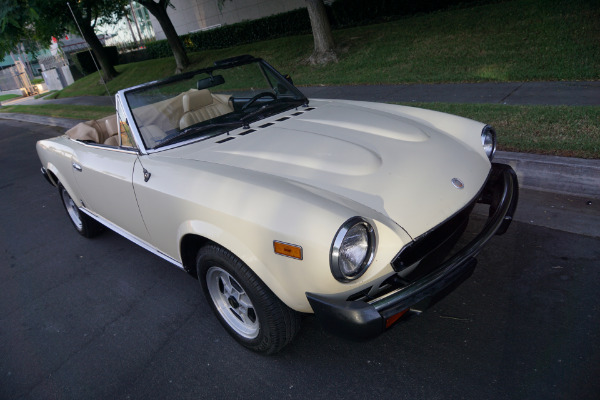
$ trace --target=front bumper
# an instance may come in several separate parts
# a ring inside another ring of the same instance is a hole
[[[315,293],[306,293],[307,298],[318,320],[329,330],[343,337],[360,340],[375,337],[390,326],[405,312],[418,303],[444,295],[470,276],[476,264],[475,257],[488,241],[496,234],[503,234],[510,224],[518,202],[518,181],[514,170],[508,165],[494,163],[489,177],[478,201],[490,205],[490,215],[480,233],[464,247],[458,251],[428,274],[404,286],[369,301],[361,300],[353,301],[335,300]]]

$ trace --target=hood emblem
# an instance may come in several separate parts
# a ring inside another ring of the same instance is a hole
[[[464,184],[463,183],[460,179],[456,178],[453,178],[451,181],[454,187],[458,189],[462,189],[464,188]]]

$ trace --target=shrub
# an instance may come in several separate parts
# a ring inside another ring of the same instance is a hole
[[[188,41],[191,43],[191,51],[197,51],[229,47],[269,39],[306,33],[310,32],[311,28],[307,10],[304,8],[303,8],[255,20],[241,22],[206,31],[197,32],[182,36],[184,43]]]
[[[89,50],[86,50],[71,54],[76,61],[74,62],[85,75],[96,72],[97,70]],[[110,47],[105,47],[108,53],[110,60],[113,65],[117,65],[119,58],[118,51],[116,46],[108,46]]]

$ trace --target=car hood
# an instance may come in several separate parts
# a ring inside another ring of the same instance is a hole
[[[226,165],[252,170],[297,182],[358,202],[393,220],[413,237],[421,235],[458,211],[475,197],[486,180],[490,166],[482,151],[477,151],[450,135],[403,112],[401,107],[391,109],[347,101],[311,101],[311,107],[291,111],[254,123],[251,131],[236,130],[229,136],[221,136],[163,152],[161,156],[189,159]],[[453,183],[454,178],[463,183],[463,188],[457,188]]]

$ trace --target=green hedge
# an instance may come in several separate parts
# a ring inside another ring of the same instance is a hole
[[[189,34],[189,39],[192,51],[198,51],[208,49],[223,48],[280,37],[300,34],[310,32],[311,28],[307,10],[303,8],[284,13],[250,21],[246,21],[225,26],[216,29]]]
[[[76,53],[72,53],[72,57],[76,60],[75,63],[84,75],[96,72],[97,71],[96,66],[88,49]],[[105,48],[107,52],[111,62],[114,65],[118,65],[119,55],[116,46],[107,46]]]
[[[251,21],[245,21],[206,31],[197,32],[179,36],[187,50],[195,52],[205,50],[223,48],[280,37],[309,33],[311,28],[307,10],[303,8]],[[147,44],[147,51],[151,58],[172,57],[172,52],[166,39]]]
[[[424,1],[408,0],[337,0],[330,6],[328,11],[333,27],[337,28],[361,25],[369,23],[396,19],[403,16],[432,12],[446,9],[454,7],[462,7],[473,4],[480,4],[503,0],[428,0]]]

